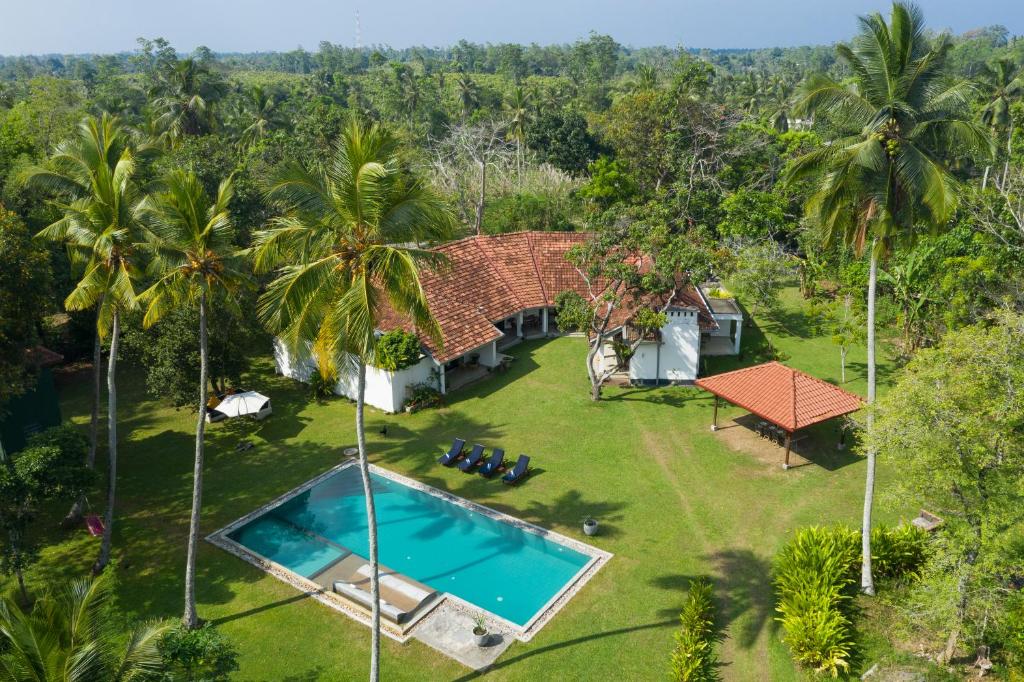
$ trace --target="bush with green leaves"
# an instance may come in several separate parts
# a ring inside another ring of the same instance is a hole
[[[776,556],[774,570],[778,617],[784,631],[783,641],[788,645],[798,663],[817,672],[836,677],[848,670],[853,644],[853,625],[850,611],[861,558],[861,532],[845,526],[815,527],[801,528]],[[872,529],[872,561],[875,575],[880,578],[898,579],[918,576],[928,556],[928,535],[913,525],[902,525],[894,528],[882,525]]]
[[[375,365],[379,368],[393,372],[406,368],[415,364],[419,361],[421,353],[421,346],[418,336],[400,329],[396,329],[383,334],[378,340]]]
[[[406,399],[405,406],[412,411],[416,411],[430,407],[438,406],[441,401],[441,394],[437,388],[428,382],[422,382],[414,384],[408,386],[406,390]]]
[[[318,370],[311,372],[309,379],[309,386],[312,397],[318,402],[322,402],[333,396],[335,388],[338,382],[338,377],[333,374],[325,374]]]
[[[905,524],[894,527],[880,525],[872,528],[872,568],[876,578],[889,578],[894,579],[918,577],[928,557],[928,535],[923,529],[910,524]]]
[[[158,646],[164,665],[165,671],[162,676],[151,678],[153,682],[169,682],[173,680],[186,680],[190,682],[222,682],[229,679],[231,674],[239,669],[235,648],[227,638],[209,623],[200,628],[190,630],[181,625],[166,632],[160,640]]]
[[[720,679],[718,660],[715,647],[720,638],[714,622],[715,613],[712,598],[712,587],[709,581],[703,577],[691,581],[688,595],[680,615],[681,628],[675,635],[676,645],[670,657],[670,679],[677,682],[711,682]]]
[[[848,616],[851,597],[851,587],[855,582],[860,540],[858,531],[843,527],[807,527],[799,530],[775,557],[774,578],[778,600],[777,609],[784,632],[783,639],[800,665],[816,672],[836,677],[848,670],[853,646],[852,622]]]

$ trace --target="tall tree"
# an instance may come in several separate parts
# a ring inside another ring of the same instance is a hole
[[[60,143],[45,167],[32,167],[22,177],[22,181],[58,192],[64,198],[53,203],[63,216],[40,232],[41,237],[66,244],[72,263],[83,275],[64,302],[69,311],[97,308],[97,336],[110,342],[107,376],[108,400],[108,437],[109,475],[104,533],[94,571],[101,572],[109,561],[114,518],[117,468],[117,412],[116,367],[122,314],[136,307],[136,284],[142,275],[139,249],[139,196],[135,181],[136,159],[127,133],[116,118],[106,114],[99,118],[89,116],[80,124],[78,137]],[[98,360],[93,371],[100,372]]]
[[[989,142],[984,130],[970,121],[969,103],[974,91],[968,82],[952,80],[945,62],[952,44],[945,34],[931,41],[925,34],[924,16],[914,5],[894,2],[889,24],[879,12],[859,18],[860,31],[850,44],[840,44],[835,51],[853,74],[848,82],[839,82],[823,74],[812,75],[804,85],[797,111],[823,116],[839,132],[832,142],[802,156],[789,169],[790,180],[813,179],[817,186],[805,205],[808,216],[823,229],[826,241],[842,240],[861,254],[868,247],[870,257],[867,310],[868,403],[874,403],[876,391],[875,344],[875,297],[879,259],[902,240],[912,240],[919,229],[937,231],[947,224],[957,203],[959,185],[944,161],[954,144],[985,150]],[[868,448],[863,521],[863,557],[861,589],[868,594],[875,593],[871,567],[870,535],[875,473],[875,450]],[[873,413],[869,411],[867,429],[872,429]]]
[[[191,630],[198,626],[195,598],[195,570],[202,497],[207,392],[209,383],[207,310],[214,300],[221,305],[235,305],[232,294],[246,281],[233,241],[233,228],[228,206],[232,195],[232,182],[230,177],[220,184],[216,198],[211,201],[197,176],[189,171],[177,170],[164,179],[164,189],[142,203],[147,231],[146,249],[151,253],[150,270],[156,282],[139,296],[146,309],[143,326],[148,328],[180,305],[197,305],[199,313],[199,330],[200,370],[192,503],[188,541],[185,581],[185,602],[183,624]]]
[[[530,116],[530,95],[522,86],[516,86],[512,92],[506,103],[506,107],[508,115],[508,125],[507,138],[515,141],[517,156],[517,171],[521,179],[524,163],[523,152],[526,136],[526,130]]]
[[[366,367],[375,360],[379,320],[388,308],[411,321],[420,332],[439,342],[440,329],[432,316],[419,279],[420,268],[439,268],[445,263],[438,253],[398,245],[443,239],[450,234],[453,220],[445,204],[402,166],[396,138],[376,124],[367,128],[353,121],[343,133],[328,163],[309,168],[298,165],[287,166],[272,180],[268,197],[282,206],[287,214],[274,220],[267,230],[257,233],[252,251],[257,273],[277,269],[277,276],[260,299],[258,311],[270,330],[300,357],[313,352],[324,376],[353,368],[357,376],[356,433],[368,523],[372,602],[371,681],[379,680],[380,622],[376,517],[367,457],[364,426]]]
[[[1002,177],[996,179],[1001,187],[1006,181],[1012,148],[1014,128],[1011,112],[1011,106],[1014,101],[1024,95],[1024,67],[1019,67],[1012,58],[1002,58],[983,68],[979,76],[984,104],[981,114],[981,122],[989,127],[994,137],[1006,135],[1006,157]],[[990,166],[986,164],[982,185],[984,189],[989,178]]]
[[[152,105],[160,113],[159,122],[163,130],[167,131],[172,140],[185,136],[199,135],[207,132],[215,126],[214,105],[227,92],[227,84],[202,60],[187,57],[164,69],[158,82],[153,91]]]
[[[1020,436],[1024,415],[1024,396],[1019,389],[1024,378],[1024,317],[1003,310],[988,321],[947,334],[936,347],[922,350],[910,362],[891,391],[877,403],[876,431],[868,435],[867,445],[898,466],[900,473],[894,482],[893,497],[899,504],[909,499],[919,501],[945,520],[920,584],[912,588],[910,618],[938,625],[947,636],[942,659],[949,662],[965,634],[975,644],[983,644],[1001,604],[1020,587],[1014,584],[1024,567],[1019,541],[1024,525],[1024,441]]]

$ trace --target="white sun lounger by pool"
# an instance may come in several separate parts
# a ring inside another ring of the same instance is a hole
[[[382,570],[379,576],[380,592],[380,606],[381,614],[398,624],[404,621],[436,593],[409,581],[400,575]],[[349,580],[337,580],[332,584],[335,592],[352,600],[366,608],[371,608],[372,596],[369,589],[371,568],[368,564],[363,564],[355,572]]]

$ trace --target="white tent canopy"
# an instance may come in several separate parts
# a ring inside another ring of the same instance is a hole
[[[242,416],[251,415],[261,419],[271,414],[270,398],[255,391],[246,391],[226,396],[216,407],[207,410],[207,419],[211,421]]]

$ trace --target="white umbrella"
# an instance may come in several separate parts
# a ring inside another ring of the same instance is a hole
[[[248,415],[255,415],[258,420],[270,415],[272,410],[269,397],[254,391],[246,391],[226,396],[216,407],[208,410],[208,419],[212,421],[224,418],[230,418]]]

